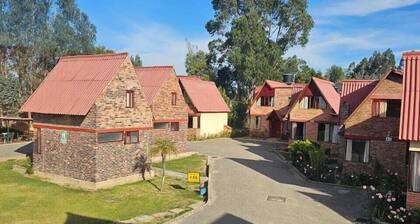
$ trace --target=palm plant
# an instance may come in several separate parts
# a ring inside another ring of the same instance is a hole
[[[165,165],[167,155],[173,154],[177,154],[177,149],[174,142],[168,139],[164,139],[158,138],[154,143],[150,151],[151,155],[154,156],[160,155],[162,160],[162,171],[161,184],[160,191],[162,191],[164,183],[165,177],[165,171],[166,163]]]

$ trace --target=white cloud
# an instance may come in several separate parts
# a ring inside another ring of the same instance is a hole
[[[321,7],[316,10],[318,15],[328,15],[359,16],[363,16],[372,13],[390,9],[399,8],[415,4],[420,2],[420,0],[343,0],[341,1],[334,1],[334,3],[329,4],[326,6]]]
[[[184,64],[187,51],[187,46],[186,39],[195,45],[197,45],[199,50],[207,50],[207,45],[210,38],[190,38],[187,36],[182,34],[163,24],[155,23],[149,23],[145,25],[132,24],[131,32],[112,37],[121,47],[120,51],[126,51],[133,55],[138,54],[140,55],[145,66],[162,65],[173,65],[175,68],[178,75],[185,74],[185,68]]]

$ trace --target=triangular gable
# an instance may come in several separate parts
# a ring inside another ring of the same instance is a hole
[[[138,79],[141,86],[144,90],[146,99],[149,105],[151,105],[158,94],[161,88],[167,79],[168,80],[171,76],[177,77],[173,66],[151,66],[149,67],[141,67],[135,68]]]
[[[357,114],[360,109],[365,102],[372,97],[372,96],[375,92],[382,84],[388,77],[391,74],[403,75],[400,71],[392,69],[393,70],[388,71],[385,76],[382,77],[382,78],[370,92],[349,116],[344,123],[345,123],[351,119],[355,114]]]

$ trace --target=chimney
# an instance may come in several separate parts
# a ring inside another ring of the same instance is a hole
[[[294,83],[294,76],[291,74],[284,74],[283,77],[283,82],[287,84],[288,85],[290,85]]]
[[[420,51],[412,51],[403,53],[404,68],[403,69],[403,88],[401,109],[400,124],[400,130],[399,137],[401,140],[420,141]]]

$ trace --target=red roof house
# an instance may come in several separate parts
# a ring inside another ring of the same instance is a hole
[[[189,107],[188,127],[190,130],[190,135],[199,136],[206,136],[218,134],[224,131],[227,125],[228,114],[230,110],[214,82],[202,80],[202,79],[196,76],[179,76],[178,78],[186,101]]]
[[[117,178],[122,182],[135,180],[139,178],[137,164],[140,156],[147,157],[152,126],[152,112],[150,106],[146,100],[144,89],[139,84],[136,73],[127,53],[117,54],[89,55],[62,57],[38,88],[29,98],[21,108],[21,112],[31,112],[36,132],[36,138],[33,156],[33,168],[36,174],[46,177],[53,177],[60,176],[63,181],[70,185],[95,189],[104,187],[108,181]]]
[[[149,67],[140,67],[136,68],[138,80],[145,93],[146,100],[151,107],[152,111],[153,122],[152,141],[154,141],[158,138],[169,138],[177,144],[178,150],[184,150],[186,146],[187,136],[188,107],[184,99],[174,68],[171,66],[153,66]]]
[[[402,96],[401,116],[400,120],[399,139],[402,140],[408,141],[409,167],[407,197],[407,207],[412,208],[420,208],[420,61],[420,52],[416,51],[406,52],[403,54],[404,66],[404,72]]]

